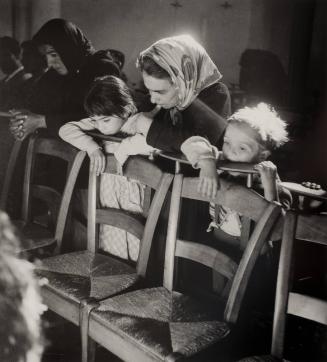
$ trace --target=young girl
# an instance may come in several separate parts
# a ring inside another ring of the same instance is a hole
[[[90,117],[74,122],[70,122],[61,127],[59,131],[60,137],[78,148],[87,152],[90,158],[90,169],[98,175],[104,172],[106,159],[104,153],[114,153],[119,165],[123,165],[129,155],[141,154],[148,155],[155,150],[146,144],[144,135],[137,134],[137,121],[136,108],[128,87],[122,80],[114,76],[106,76],[95,80],[85,98],[84,107]],[[136,213],[143,213],[144,187],[138,182],[119,175],[115,175],[106,173],[101,176],[100,193],[100,201],[102,206],[121,209]],[[136,261],[139,253],[139,239],[125,231],[112,226],[102,225],[100,231],[100,247],[112,254],[128,260]],[[108,135],[120,132],[132,136],[125,139],[120,143],[106,141],[101,145],[95,141],[93,137],[85,133],[91,130],[98,130],[102,133]]]

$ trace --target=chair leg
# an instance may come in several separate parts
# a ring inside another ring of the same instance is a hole
[[[82,348],[82,362],[95,362],[96,350],[96,346],[97,346],[96,342],[89,337],[88,336],[87,340],[84,345],[85,345],[85,352]],[[82,342],[82,346],[83,348],[83,344]]]
[[[80,329],[81,337],[82,353],[81,362],[95,362],[96,342],[91,339],[88,334],[89,330],[89,318],[91,311],[99,305],[99,303],[89,299],[85,299],[87,300],[82,301],[80,307]]]

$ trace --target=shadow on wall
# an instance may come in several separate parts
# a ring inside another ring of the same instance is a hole
[[[246,49],[242,54],[240,60],[240,72],[239,83],[240,89],[244,92],[247,99],[259,99],[275,106],[284,106],[287,99],[287,75],[277,55],[267,50],[255,49]]]

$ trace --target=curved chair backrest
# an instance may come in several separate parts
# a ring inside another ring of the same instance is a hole
[[[72,194],[79,171],[85,156],[85,152],[79,150],[58,138],[51,137],[46,135],[38,134],[33,134],[29,140],[27,152],[25,172],[24,178],[22,212],[21,218],[26,223],[30,222],[33,218],[32,211],[32,200],[37,199],[41,200],[47,205],[48,211],[51,215],[55,224],[55,236],[58,243],[58,247],[60,248],[67,216]],[[67,166],[65,170],[58,170],[56,174],[58,174],[58,180],[62,179],[61,182],[64,186],[62,193],[52,186],[45,185],[37,182],[38,176],[35,171],[36,161],[41,154],[47,156],[47,161],[52,158],[59,159],[65,162]]]
[[[293,292],[291,286],[291,269],[293,262],[293,250],[295,246],[296,240],[302,240],[310,243],[314,243],[327,246],[327,214],[303,214],[293,211],[288,211],[285,217],[279,265],[276,292],[275,308],[273,328],[272,351],[273,355],[279,358],[283,358],[286,315],[290,314],[323,324],[327,326],[327,301],[316,297],[298,292]]]
[[[224,317],[227,322],[235,323],[238,317],[241,304],[249,279],[255,263],[265,242],[281,214],[281,208],[277,204],[269,202],[255,192],[243,186],[222,180],[220,181],[221,185],[214,202],[218,205],[223,205],[254,221],[255,226],[243,254],[242,258],[238,264],[226,255],[219,251],[211,247],[198,242],[194,242],[178,239],[178,221],[180,212],[181,200],[184,198],[212,202],[212,200],[201,195],[197,190],[198,178],[186,178],[179,174],[175,176],[171,201],[167,235],[165,262],[164,285],[167,289],[172,290],[173,286],[174,264],[176,256],[188,259],[204,265],[218,272],[228,279],[231,285],[229,293],[225,301],[225,306]]]
[[[98,228],[99,224],[104,224],[113,226],[127,231],[141,240],[139,257],[137,263],[137,270],[139,275],[145,276],[153,237],[159,216],[168,191],[173,179],[173,175],[163,172],[149,160],[139,156],[129,157],[124,166],[124,176],[134,180],[154,191],[146,219],[141,215],[137,215],[118,209],[101,207],[99,200],[99,195],[100,177],[90,171],[89,178],[88,220],[88,250],[96,252],[99,246],[99,235]],[[117,164],[113,155],[107,155],[105,173],[117,174]]]
[[[5,178],[0,198],[0,209],[5,210],[6,210],[8,198],[10,190],[17,161],[22,145],[22,141],[16,140],[12,148],[9,158],[8,164],[7,166]]]

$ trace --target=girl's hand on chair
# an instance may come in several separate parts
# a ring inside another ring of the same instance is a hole
[[[212,199],[216,197],[217,191],[219,188],[219,178],[216,167],[216,163],[214,159],[205,159],[199,161],[198,165],[200,169],[199,181],[197,189],[199,193],[206,197],[212,198]]]
[[[13,117],[10,119],[9,128],[10,131],[16,140],[22,140],[26,138],[29,134],[33,133],[36,129],[41,128],[46,128],[45,117],[42,115],[33,113],[27,110],[11,110]]]
[[[91,172],[96,173],[97,177],[98,176],[104,172],[106,163],[106,159],[104,154],[102,150],[99,148],[94,151],[89,155],[90,159],[90,168]]]

